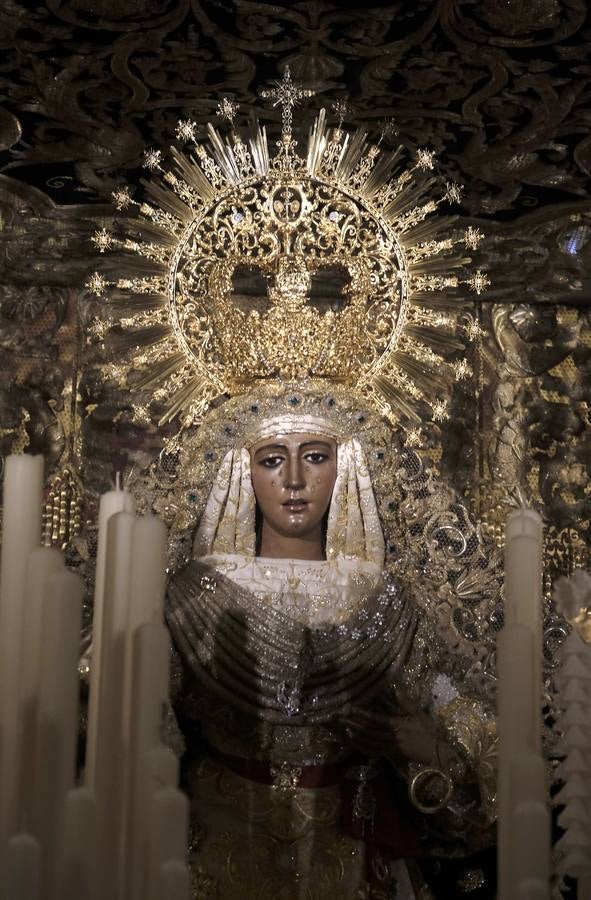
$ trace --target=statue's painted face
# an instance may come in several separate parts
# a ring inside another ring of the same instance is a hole
[[[337,466],[337,449],[335,441],[319,434],[297,433],[293,434],[279,434],[261,441],[251,448],[251,468],[253,488],[265,525],[282,537],[308,538],[316,533],[321,534],[321,524],[329,506],[335,482]]]

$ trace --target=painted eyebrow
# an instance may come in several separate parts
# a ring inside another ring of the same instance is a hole
[[[256,450],[254,455],[257,456],[261,453],[265,453],[274,450],[288,450],[287,445],[283,444],[275,444],[271,445],[267,445]],[[301,449],[312,446],[321,446],[330,450],[332,449],[332,445],[324,441],[320,440],[318,441],[310,441],[302,443],[298,448]]]

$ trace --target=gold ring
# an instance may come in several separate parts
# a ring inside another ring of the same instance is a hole
[[[434,814],[442,810],[447,804],[453,793],[453,784],[451,778],[446,773],[439,769],[432,767],[426,767],[420,769],[414,776],[409,785],[409,796],[412,803],[419,811],[425,814]],[[439,799],[434,799],[434,802],[428,802],[424,799],[420,798],[419,793],[422,785],[424,791],[428,783],[428,781],[440,779],[442,783]]]

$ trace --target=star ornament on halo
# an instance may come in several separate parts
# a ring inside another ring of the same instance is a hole
[[[108,284],[107,280],[99,273],[95,271],[85,283],[85,287],[91,292],[99,296],[103,295]]]
[[[431,151],[425,148],[422,148],[416,151],[416,164],[418,168],[424,171],[431,170],[434,168],[434,163],[436,155],[434,151]]]
[[[133,201],[128,187],[123,187],[125,188],[115,190],[111,195],[117,209],[120,211],[127,209]]]
[[[339,129],[342,127],[344,120],[347,115],[349,111],[349,105],[347,101],[343,98],[337,100],[333,103],[331,107],[334,114],[338,119],[339,124],[338,125]]]
[[[196,137],[197,124],[188,118],[187,120],[179,120],[176,127],[175,132],[177,139],[181,141],[195,141]]]
[[[216,115],[220,118],[224,119],[233,127],[236,116],[239,110],[239,104],[229,98],[225,97],[218,103]]]
[[[104,228],[103,228],[96,231],[91,238],[99,252],[102,253],[110,249],[113,244],[113,236]]]
[[[479,295],[485,291],[490,285],[490,280],[486,274],[486,273],[481,270],[477,270],[475,274],[467,282],[471,289],[473,291]]]

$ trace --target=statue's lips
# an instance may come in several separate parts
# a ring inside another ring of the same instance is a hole
[[[297,499],[291,499],[283,503],[282,506],[290,512],[302,512],[306,510],[309,504],[308,501],[299,498]]]

